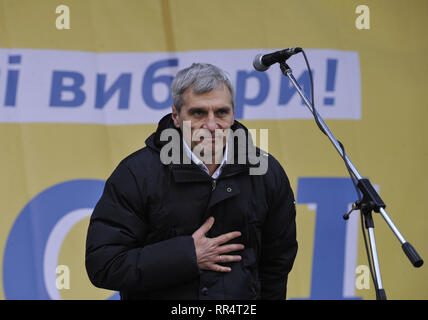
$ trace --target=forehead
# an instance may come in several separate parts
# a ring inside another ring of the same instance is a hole
[[[189,87],[183,94],[184,102],[183,106],[192,107],[232,107],[232,99],[231,94],[226,85],[221,85],[210,91],[202,93],[194,93],[193,87]]]

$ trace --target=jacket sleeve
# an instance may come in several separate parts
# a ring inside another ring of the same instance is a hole
[[[147,292],[179,284],[193,279],[199,275],[193,238],[189,236],[182,236],[162,241],[149,245],[144,245],[148,228],[144,217],[145,197],[134,176],[130,169],[122,162],[106,182],[103,193],[92,214],[87,232],[85,263],[89,278],[95,286],[107,289],[121,291],[134,291]]]
[[[294,195],[287,177],[284,171],[278,162],[275,160],[269,164],[272,170],[270,179],[275,182],[270,186],[275,188],[271,193],[271,206],[262,230],[262,244],[260,264],[261,299],[269,300],[285,299],[288,275],[292,268],[297,252],[296,227],[295,218],[296,214],[295,207]]]

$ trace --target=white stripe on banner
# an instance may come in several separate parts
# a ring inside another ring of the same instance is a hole
[[[278,49],[262,50],[222,50],[169,53],[97,53],[73,51],[19,49],[0,49],[0,122],[24,123],[30,122],[125,124],[155,123],[165,114],[169,112],[172,100],[169,89],[172,80],[177,71],[190,65],[194,62],[204,62],[213,64],[227,71],[236,90],[235,99],[236,119],[305,119],[313,117],[287,79],[281,72],[278,65],[274,65],[266,72],[255,71],[252,66],[253,57],[259,53],[267,53]],[[320,49],[308,49],[307,54],[314,76],[316,110],[326,119],[361,119],[361,91],[359,58],[357,52]],[[293,70],[293,74],[310,97],[309,77],[302,55],[296,55],[289,59],[288,63]]]

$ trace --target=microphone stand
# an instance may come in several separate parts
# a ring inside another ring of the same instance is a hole
[[[338,152],[342,157],[347,167],[352,173],[358,181],[357,187],[363,195],[362,199],[356,202],[352,205],[353,210],[344,216],[345,221],[349,218],[349,214],[355,209],[359,209],[364,216],[365,223],[365,227],[368,231],[370,247],[375,273],[374,283],[376,290],[376,296],[377,300],[386,300],[386,294],[383,288],[376,246],[374,231],[374,224],[372,216],[372,211],[380,213],[392,231],[400,242],[403,250],[414,267],[420,267],[424,264],[422,259],[410,243],[409,244],[392,221],[385,210],[386,206],[368,179],[362,177],[345,152],[341,145],[334,136],[317,111],[309,101],[302,89],[293,75],[290,67],[284,61],[280,63],[280,68],[282,72],[289,80],[295,88],[303,100],[306,105],[314,116],[316,121],[320,128],[327,136]]]

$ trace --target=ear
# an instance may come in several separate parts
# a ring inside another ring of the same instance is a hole
[[[172,114],[171,116],[173,120],[174,124],[177,128],[180,128],[179,114],[175,106],[173,104],[172,106]]]

